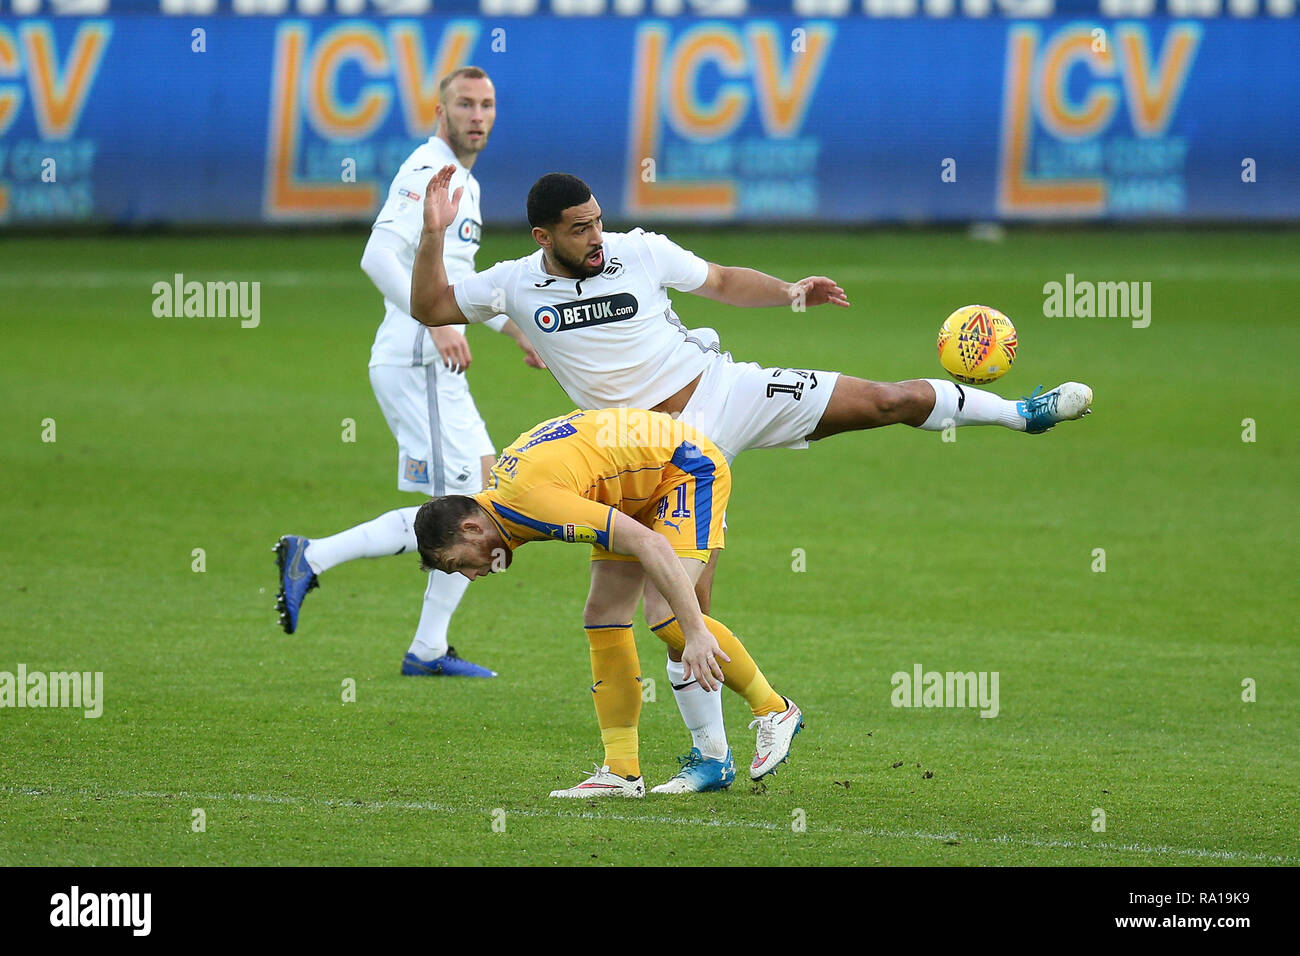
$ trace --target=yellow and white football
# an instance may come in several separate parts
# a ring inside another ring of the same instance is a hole
[[[1006,373],[1014,364],[1017,347],[1017,332],[1011,321],[1001,311],[980,305],[969,305],[956,310],[943,323],[938,335],[937,348],[941,365],[954,378],[966,384],[981,385],[993,382]]]

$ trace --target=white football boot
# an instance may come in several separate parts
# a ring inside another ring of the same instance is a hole
[[[579,784],[567,789],[550,791],[550,796],[556,798],[581,798],[614,796],[634,798],[645,797],[645,784],[642,776],[630,779],[611,772],[608,766],[598,768],[591,777]]]
[[[788,706],[785,710],[754,719],[749,725],[750,729],[757,728],[756,753],[750,769],[751,779],[758,780],[776,770],[779,765],[787,759],[793,738],[803,728],[802,712],[791,700],[782,697]]]

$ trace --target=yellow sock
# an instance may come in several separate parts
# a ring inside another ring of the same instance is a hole
[[[642,700],[639,665],[632,624],[621,626],[598,626],[585,628],[589,643],[593,677],[592,694],[605,751],[604,762],[612,772],[631,778],[640,777],[638,727]]]
[[[785,700],[773,690],[753,659],[736,636],[722,623],[706,615],[703,620],[723,651],[732,659],[728,662],[718,661],[724,676],[724,684],[744,697],[757,717],[786,710]],[[678,620],[674,617],[652,627],[652,631],[669,646],[680,652],[685,646],[684,633]]]

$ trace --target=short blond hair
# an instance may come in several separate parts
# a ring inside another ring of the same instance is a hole
[[[486,79],[490,82],[490,78],[484,70],[476,66],[466,65],[454,70],[441,79],[439,86],[439,100],[445,100],[449,87],[456,79],[463,77],[474,79]]]

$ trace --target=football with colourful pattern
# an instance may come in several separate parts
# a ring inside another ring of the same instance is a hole
[[[1017,348],[1017,332],[1012,322],[1002,313],[995,309],[980,305],[969,305],[956,310],[943,323],[938,335],[937,348],[941,365],[954,378],[966,384],[981,385],[993,382],[1006,373],[1014,364]]]

